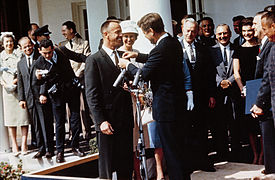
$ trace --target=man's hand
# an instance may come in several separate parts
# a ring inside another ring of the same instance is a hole
[[[251,115],[255,118],[256,118],[260,115],[263,115],[263,110],[256,105],[253,105],[253,106],[250,110],[252,114]]]
[[[38,80],[42,79],[42,77],[41,70],[39,69],[37,69],[35,73],[36,77]]]
[[[43,95],[40,95],[39,100],[41,104],[45,104],[47,101],[47,97]]]
[[[112,135],[114,130],[113,129],[111,125],[108,121],[105,121],[101,123],[100,128],[101,132],[104,134],[108,135]]]
[[[26,101],[20,101],[19,104],[22,109],[26,109]]]
[[[232,83],[228,80],[222,80],[220,84],[220,86],[224,89],[228,88],[231,84]]]
[[[139,55],[138,54],[137,52],[130,51],[126,51],[128,52],[123,53],[122,58],[126,59],[135,58]]]
[[[117,65],[121,66],[119,67],[125,69],[130,62],[130,61],[126,59],[120,58],[119,60],[119,64]]]
[[[213,109],[214,108],[216,103],[215,98],[211,97],[209,99],[209,108]]]

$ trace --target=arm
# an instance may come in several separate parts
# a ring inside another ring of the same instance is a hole
[[[238,86],[240,90],[241,91],[242,91],[244,86],[243,85],[241,79],[240,73],[238,72],[240,72],[240,68],[239,59],[235,58],[233,60],[233,69],[235,81],[236,81]]]
[[[85,55],[81,53],[77,53],[72,51],[68,49],[64,46],[63,46],[59,48],[58,48],[64,55],[65,56],[69,59],[70,59],[77,62],[85,62],[87,57],[86,55],[85,57]]]
[[[25,96],[24,89],[23,78],[19,65],[19,63],[17,63],[18,76],[17,74],[18,83],[17,81],[18,87],[17,85],[18,97],[19,101],[25,101]]]

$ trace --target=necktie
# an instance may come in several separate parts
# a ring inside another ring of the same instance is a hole
[[[119,68],[118,63],[119,65],[119,61],[116,51],[113,51],[115,58],[115,64],[117,68]]]
[[[191,62],[195,62],[195,59],[194,52],[191,45],[189,43],[188,48],[189,46],[189,52],[191,59],[190,60]]]
[[[73,48],[72,40],[69,40],[69,41],[71,48],[72,50]]]
[[[28,62],[28,67],[30,70],[31,64],[31,58],[29,57],[27,58]]]
[[[228,64],[227,57],[226,48],[224,46],[224,56],[223,61],[224,59],[224,64],[227,70]]]

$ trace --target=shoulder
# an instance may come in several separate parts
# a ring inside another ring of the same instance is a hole
[[[58,46],[65,46],[68,42],[68,40],[64,40],[64,41],[59,42]]]

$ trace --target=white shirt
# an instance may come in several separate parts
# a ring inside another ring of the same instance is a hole
[[[116,55],[112,52],[115,51],[118,58],[119,58],[119,56],[116,50],[113,50],[103,45],[102,44],[102,48],[108,55],[113,62],[116,67],[115,56]]]
[[[33,60],[34,52],[29,56],[25,54],[26,59],[27,63],[27,66],[30,68],[32,64]],[[28,58],[30,58],[30,65],[28,59]]]
[[[189,61],[191,61],[192,57],[191,59],[191,55],[190,52],[188,48],[190,48],[191,45],[193,52],[195,58],[196,60],[196,50],[195,52],[196,49],[193,41],[190,45],[183,37],[183,42],[185,50],[184,48],[183,51],[187,53]]]
[[[163,34],[158,40],[157,39],[156,45],[158,45],[160,41],[164,38],[168,36],[168,33]]]
[[[227,61],[229,65],[230,56],[231,52],[230,51],[230,42],[227,46],[223,46],[223,45],[219,43],[221,50],[222,56],[224,59],[224,48],[226,48]]]
[[[263,36],[265,37],[261,40],[261,44],[260,48],[262,51],[262,48],[265,43],[268,39],[268,37],[267,36]]]

